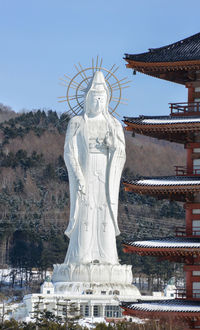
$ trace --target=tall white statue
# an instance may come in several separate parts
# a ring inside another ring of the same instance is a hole
[[[110,97],[103,73],[100,71],[96,71],[85,93],[84,105],[84,109],[81,115],[77,115],[70,120],[67,130],[64,151],[64,158],[68,170],[70,186],[70,219],[68,227],[65,233],[70,238],[70,242],[64,264],[82,264],[95,263],[115,265],[119,264],[116,246],[116,235],[120,234],[117,222],[119,186],[122,171],[125,161],[125,145],[123,129],[119,121],[109,114],[108,107]]]
[[[116,69],[107,70],[96,65],[96,67],[82,69],[70,82],[68,86],[66,99],[71,110],[76,113],[78,104],[83,109],[82,113],[75,116],[68,122],[64,152],[64,157],[68,172],[70,187],[70,218],[68,226],[65,232],[70,239],[67,253],[64,263],[54,265],[52,280],[54,284],[55,293],[61,294],[82,296],[88,293],[98,296],[106,293],[110,297],[118,294],[121,298],[130,300],[130,296],[141,297],[136,287],[132,285],[132,266],[119,263],[116,246],[116,236],[120,234],[117,221],[119,188],[121,175],[125,160],[125,143],[123,129],[119,121],[114,118],[108,111],[108,107],[115,111],[110,105],[111,99],[118,104],[121,97],[121,82],[112,74]],[[69,91],[71,87],[76,90],[75,95],[70,95]],[[76,100],[77,105],[73,108],[69,100]],[[120,90],[119,97],[114,97],[116,89]],[[88,85],[90,75],[86,75],[92,68],[92,75]],[[114,84],[109,80],[112,75],[114,79]],[[79,101],[84,95],[84,102]],[[105,79],[102,71],[106,72]]]

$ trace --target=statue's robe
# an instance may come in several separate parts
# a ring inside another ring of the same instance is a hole
[[[78,233],[75,229],[77,226],[77,222],[81,221],[84,215],[84,210],[82,210],[82,218],[80,215],[80,209],[83,197],[87,202],[88,182],[89,153],[87,116],[83,114],[83,115],[76,116],[71,119],[68,125],[66,136],[64,151],[64,159],[68,170],[70,187],[70,218],[68,226],[65,233],[71,240],[73,235],[78,235]],[[125,160],[125,145],[123,129],[119,121],[110,115],[108,113],[105,118],[112,133],[114,144],[111,148],[108,148],[107,167],[106,181],[105,184],[107,203],[112,223],[114,227],[115,236],[120,234],[120,233],[117,221],[118,201],[119,189],[121,175]],[[84,197],[79,190],[79,181],[84,181],[86,186],[86,194]],[[67,252],[66,262],[71,262],[74,260],[69,255],[70,251]],[[113,247],[116,246],[116,242],[114,238]]]

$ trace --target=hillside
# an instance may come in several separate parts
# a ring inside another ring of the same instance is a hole
[[[126,148],[127,160],[125,166],[127,168],[135,175],[153,176],[166,175],[175,175],[174,166],[177,165],[185,165],[186,159],[186,153],[184,149],[184,146],[177,144],[151,138],[145,136],[137,135],[133,138],[131,132],[125,132],[126,142]]]
[[[12,118],[14,118],[18,116],[20,115],[18,114],[14,111],[10,108],[12,107],[6,106],[4,104],[0,103],[0,123],[8,120]]]
[[[0,211],[1,215],[0,226],[1,247],[0,252],[0,264],[10,264],[15,267],[24,267],[28,268],[37,267],[45,269],[55,263],[62,262],[66,252],[68,242],[63,233],[67,225],[69,214],[69,198],[68,177],[63,158],[64,141],[67,124],[69,118],[63,115],[59,118],[55,112],[51,111],[46,112],[39,110],[34,112],[30,112],[19,115],[7,112],[8,120],[0,123]],[[184,212],[181,204],[164,201],[158,201],[153,198],[126,193],[121,184],[119,210],[119,226],[122,234],[118,241],[127,236],[143,237],[160,236],[174,234],[174,226],[179,226],[183,224]],[[134,139],[130,133],[125,133],[126,141],[127,159],[123,175],[127,176],[144,175],[166,175],[174,173],[173,165],[183,165],[185,161],[185,152],[182,146],[137,135]],[[120,256],[124,261],[128,258],[120,252]]]

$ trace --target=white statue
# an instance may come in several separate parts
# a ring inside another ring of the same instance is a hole
[[[83,114],[73,117],[70,121],[68,125],[64,150],[64,158],[68,170],[70,186],[70,219],[68,227],[65,233],[70,238],[70,242],[64,264],[87,264],[92,262],[112,265],[119,264],[116,246],[116,235],[120,234],[117,222],[119,186],[122,171],[125,161],[125,145],[123,129],[119,121],[109,114],[108,107],[110,98],[109,91],[102,72],[96,71],[85,94],[84,109]]]

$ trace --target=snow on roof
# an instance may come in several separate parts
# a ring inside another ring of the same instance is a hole
[[[169,237],[167,238],[152,239],[136,240],[124,240],[123,244],[135,247],[148,248],[200,248],[200,240],[199,238],[191,237]]]
[[[159,239],[151,240],[147,240],[133,241],[128,243],[128,245],[135,246],[135,247],[152,248],[176,248],[200,248],[200,239],[189,240],[186,238],[182,239],[181,241],[177,238],[171,238],[167,239],[163,239],[157,240]]]
[[[198,118],[175,118],[171,117],[170,119],[170,117],[166,119],[145,119],[141,121],[141,123],[146,124],[172,124],[181,123],[179,124],[184,123],[191,123],[200,122],[200,117]]]
[[[145,177],[140,179],[126,180],[125,178],[124,182],[127,183],[136,185],[147,186],[165,186],[184,185],[200,185],[200,177],[180,176],[166,176],[168,177],[162,176],[164,177]]]
[[[164,116],[149,116],[129,117],[124,117],[124,121],[140,125],[154,125],[175,124],[194,123],[200,123],[200,115],[199,117],[197,113],[197,116],[178,117]]]
[[[200,312],[200,302],[196,301],[186,301],[175,299],[171,300],[165,300],[149,301],[134,303],[122,303],[122,307],[125,307],[129,309],[150,312],[148,311],[173,312]]]
[[[200,184],[200,178],[198,181],[193,179],[189,179],[181,180],[170,178],[166,179],[145,179],[139,180],[138,179],[137,184],[142,185],[176,185],[187,185]]]

